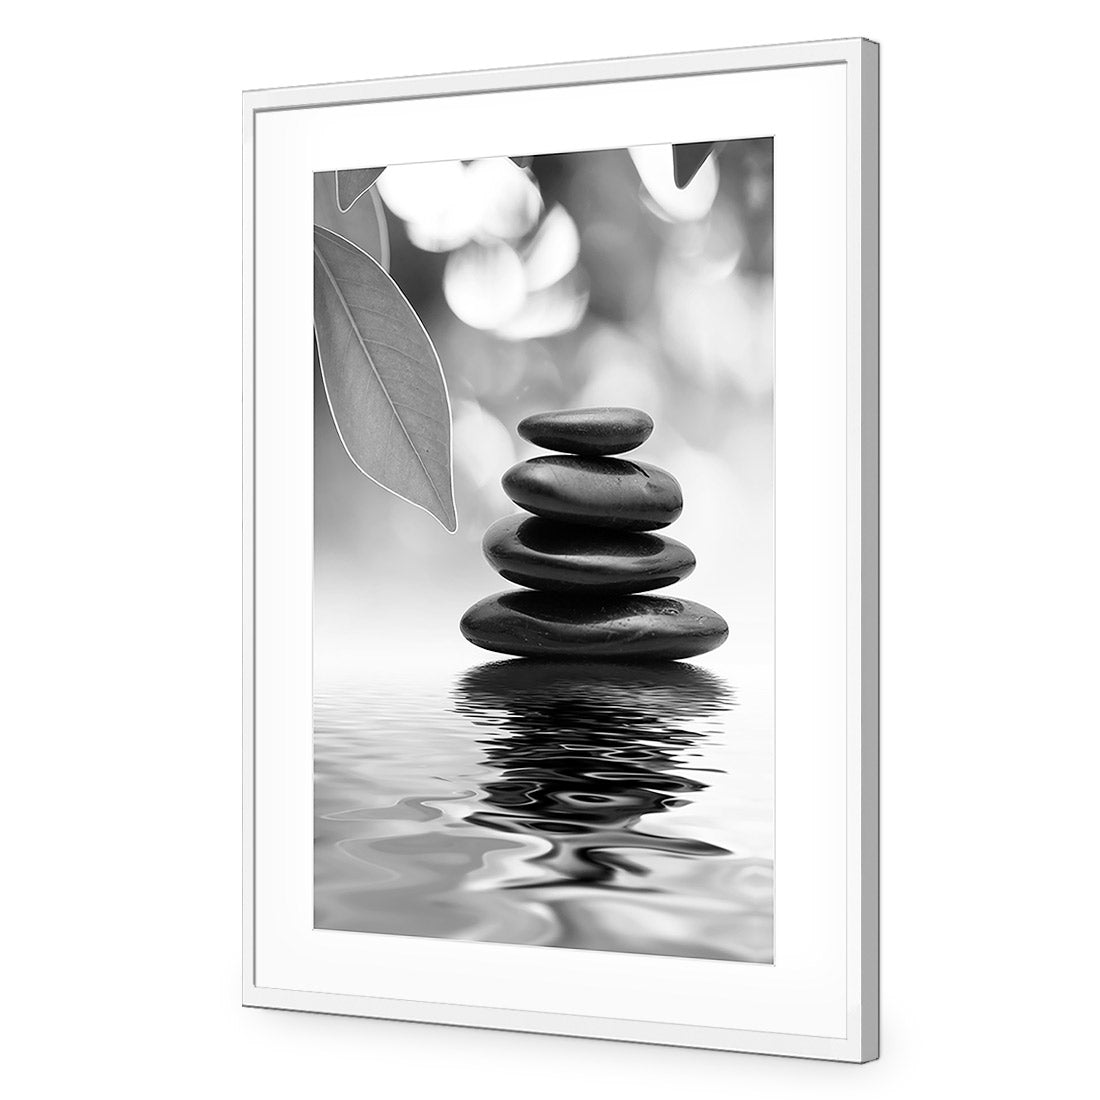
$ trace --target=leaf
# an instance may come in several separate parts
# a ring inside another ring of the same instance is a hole
[[[384,167],[350,170],[340,170],[336,171],[337,201],[339,210],[344,213],[350,210],[359,198],[367,192],[378,177],[384,171]]]
[[[314,322],[325,390],[342,443],[359,470],[387,490],[432,514],[449,532],[457,529],[453,489],[450,403],[438,356],[416,313],[380,265],[348,241],[324,227],[314,227]]]
[[[681,189],[686,188],[716,145],[712,142],[680,144],[672,146],[674,177],[676,186]]]
[[[326,228],[350,241],[375,259],[385,269],[389,269],[389,240],[384,210],[377,189],[371,190],[367,199],[344,213],[338,208],[336,193],[336,172],[329,171],[314,173],[314,224]]]

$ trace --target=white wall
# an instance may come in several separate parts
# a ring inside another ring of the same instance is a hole
[[[1083,5],[1051,1],[1023,15],[991,4],[480,2],[88,4],[19,5],[5,15],[3,217],[5,393],[0,426],[6,519],[3,552],[5,907],[6,1070],[26,1076],[11,1095],[222,1096],[245,1090],[269,1097],[708,1095],[823,1097],[1081,1093],[1096,1022],[1094,920],[1098,598],[1097,83]],[[863,1068],[238,1009],[239,95],[240,88],[861,34],[883,42],[883,1060]]]

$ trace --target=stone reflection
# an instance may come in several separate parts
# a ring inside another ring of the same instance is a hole
[[[628,663],[519,659],[491,663],[468,671],[455,686],[455,709],[475,724],[494,728],[493,735],[482,740],[487,762],[502,774],[482,785],[483,798],[468,822],[502,833],[538,838],[546,850],[527,862],[538,867],[538,886],[579,885],[618,890],[647,891],[655,856],[682,859],[730,855],[727,850],[702,841],[650,832],[640,820],[682,806],[706,787],[705,773],[691,768],[692,747],[706,736],[707,717],[719,715],[734,703],[726,681],[703,668],[682,662]]]

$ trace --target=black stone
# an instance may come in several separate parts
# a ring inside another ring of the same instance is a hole
[[[729,628],[720,615],[700,604],[672,598],[637,595],[594,597],[575,597],[528,591],[500,593],[479,601],[465,613],[459,626],[464,636],[474,644],[491,651],[524,657],[614,658],[640,660],[666,660],[692,657],[710,651],[725,642]]]
[[[516,505],[539,516],[561,522],[636,531],[647,531],[667,526],[680,516],[683,504],[680,486],[673,476],[660,468],[644,463],[612,458],[590,458],[556,455],[538,457],[518,464],[507,471],[502,479],[503,488]]]
[[[483,550],[488,561],[505,579],[534,589],[570,593],[633,593],[665,587],[691,574],[696,560],[690,549],[676,540],[658,534],[635,532],[620,532],[563,524],[519,513],[494,523],[484,535]]]
[[[655,425],[649,415],[637,409],[622,407],[602,407],[542,413],[529,416],[520,422],[517,429],[521,437],[540,447],[572,454],[600,456],[619,454],[636,448],[648,439]]]

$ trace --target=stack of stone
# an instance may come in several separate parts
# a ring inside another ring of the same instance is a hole
[[[653,420],[642,411],[626,408],[593,408],[533,415],[519,423],[518,434],[533,444],[559,453],[532,458],[509,469],[501,481],[509,498],[527,512],[502,519],[487,530],[482,547],[489,562],[504,578],[530,590],[499,593],[479,601],[464,614],[460,626],[466,639],[487,650],[516,656],[664,660],[691,657],[716,648],[728,637],[728,626],[719,614],[693,601],[637,594],[677,583],[694,569],[695,559],[688,546],[654,532],[678,519],[683,505],[681,488],[673,475],[653,465],[614,457],[639,447],[653,431]]]

